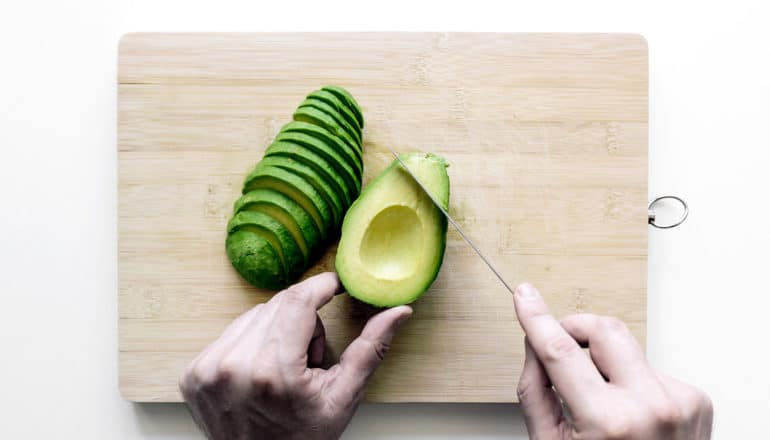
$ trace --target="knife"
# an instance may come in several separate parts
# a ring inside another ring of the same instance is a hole
[[[438,202],[423,184],[402,160],[399,156],[390,146],[386,144],[387,149],[390,151],[402,167],[418,185],[427,196],[459,233],[461,237],[465,240],[510,293],[513,294],[513,290],[491,263],[465,233],[460,226]]]

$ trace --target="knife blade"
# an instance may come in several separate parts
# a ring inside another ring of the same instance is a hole
[[[412,171],[392,148],[386,144],[386,148],[390,151],[402,167],[412,178],[440,211],[458,232],[463,239],[465,240],[510,293],[513,294],[513,290],[501,275],[468,236],[459,225],[439,203]]]

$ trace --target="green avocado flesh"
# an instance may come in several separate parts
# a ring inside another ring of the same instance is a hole
[[[356,177],[360,179],[363,173],[363,161],[360,151],[349,146],[341,139],[320,126],[303,122],[296,121],[292,121],[281,128],[281,133],[301,133],[315,138],[336,150],[345,160],[349,165],[353,167],[356,173]]]
[[[345,180],[347,186],[351,193],[356,195],[360,193],[360,181],[355,172],[348,164],[335,150],[324,143],[313,137],[302,133],[289,132],[287,133],[280,133],[275,139],[276,142],[289,142],[298,145],[319,155],[326,159],[329,164],[335,169],[337,174]],[[272,146],[266,151],[266,155],[270,154]]]
[[[299,175],[279,168],[271,167],[258,167],[247,176],[243,192],[244,194],[254,189],[262,188],[276,190],[288,196],[300,204],[313,219],[322,235],[322,239],[326,239],[328,229],[331,225],[332,220],[330,208],[315,188]]]
[[[380,307],[390,307],[413,302],[427,290],[435,279],[442,264],[446,241],[447,219],[398,162],[394,161],[368,185],[350,208],[343,222],[341,238],[338,246],[335,265],[340,278],[348,293],[361,301]],[[444,159],[431,154],[405,154],[400,157],[444,209],[448,209],[449,195],[449,180]]]
[[[299,107],[294,113],[293,118],[295,121],[304,122],[316,125],[325,129],[340,138],[351,148],[362,151],[361,144],[357,143],[347,132],[336,123],[332,117],[314,107],[305,106],[303,107]]]
[[[325,90],[316,90],[309,95],[308,98],[318,99],[318,100],[322,101],[336,110],[354,130],[358,133],[359,137],[362,135],[362,129],[355,115],[349,106],[341,101],[337,96],[330,92]]]
[[[321,89],[327,91],[333,94],[346,103],[355,116],[359,123],[359,125],[363,130],[364,126],[364,120],[362,112],[358,104],[352,95],[346,90],[340,87],[334,86],[326,86]]]
[[[341,197],[340,205],[344,203],[345,206],[349,206],[352,202],[350,192],[346,182],[337,172],[335,168],[324,157],[317,155],[314,151],[292,142],[287,142],[277,141],[266,150],[263,162],[269,159],[283,167],[287,166],[282,163],[283,159],[286,159],[293,163],[297,162],[305,166],[312,168],[314,172],[320,175],[323,181],[331,187],[332,194],[336,197]]]
[[[300,176],[314,188],[330,208],[333,219],[332,227],[338,227],[342,220],[344,214],[343,209],[343,203],[330,185],[311,167],[291,157],[277,156],[270,155],[264,158],[260,162],[257,169],[266,169],[279,168],[296,174]]]
[[[306,100],[301,103],[299,108],[308,107],[316,108],[331,117],[335,123],[339,126],[355,141],[357,145],[361,146],[361,132],[349,124],[338,110],[337,110],[332,106],[320,99],[311,95]]]
[[[236,271],[247,281],[257,287],[273,290],[281,289],[296,281],[324,252],[326,246],[339,235],[344,216],[360,192],[363,172],[362,137],[363,117],[357,103],[347,91],[337,86],[327,86],[308,94],[292,116],[292,121],[283,126],[260,160],[245,178],[241,197],[235,202],[227,230],[226,252]]]
[[[291,233],[303,254],[307,266],[321,240],[319,231],[312,219],[302,207],[290,198],[277,191],[265,189],[256,189],[241,196],[234,205],[234,213],[245,211],[259,211],[271,216],[282,223],[285,228]]]

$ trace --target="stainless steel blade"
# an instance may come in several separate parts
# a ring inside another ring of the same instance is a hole
[[[510,293],[513,294],[513,290],[491,263],[465,233],[459,225],[438,202],[430,192],[402,160],[396,152],[391,147],[386,145],[388,149],[393,155],[402,167],[420,187],[427,195],[433,203],[441,212],[458,232],[461,236],[472,248]]]

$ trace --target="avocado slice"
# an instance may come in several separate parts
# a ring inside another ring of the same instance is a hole
[[[358,179],[361,179],[363,172],[363,161],[361,151],[350,147],[347,143],[324,128],[317,125],[304,122],[292,121],[281,128],[280,133],[286,133],[295,132],[305,134],[313,137],[335,149],[346,161],[349,165],[353,167]]]
[[[359,137],[362,135],[362,129],[356,117],[349,106],[332,93],[325,90],[317,90],[308,95],[308,98],[313,98],[322,101],[335,109],[354,130],[358,133]]]
[[[351,194],[346,182],[338,173],[335,167],[330,164],[325,158],[317,154],[312,150],[295,143],[286,141],[279,141],[272,144],[265,152],[265,159],[273,157],[283,157],[290,158],[311,168],[323,178],[323,181],[332,187],[332,193],[341,198],[341,205],[346,210],[352,202]]]
[[[304,106],[297,109],[293,115],[293,120],[317,125],[329,131],[333,134],[339,137],[351,148],[356,149],[362,153],[362,147],[342,128],[336,123],[332,117],[314,107]]]
[[[330,165],[334,168],[340,177],[344,179],[350,192],[354,197],[360,193],[361,187],[361,182],[360,178],[356,176],[355,170],[339,155],[337,151],[312,136],[301,133],[291,132],[281,132],[276,137],[274,142],[289,142],[308,149],[325,158]],[[269,154],[270,148],[265,153]]]
[[[285,268],[288,282],[295,280],[300,276],[306,267],[305,265],[306,261],[296,241],[291,233],[281,222],[269,215],[258,211],[241,211],[233,216],[228,223],[228,232],[229,234],[242,229],[252,231],[266,238],[276,250]]]
[[[381,307],[390,307],[413,302],[427,290],[435,279],[443,262],[446,240],[447,220],[415,181],[400,165],[398,161],[394,161],[366,187],[360,197],[354,202],[344,220],[335,265],[341,281],[350,295],[364,302]],[[430,154],[405,154],[400,157],[444,209],[448,209],[449,193],[449,178],[446,170],[447,164],[443,158]]]
[[[321,196],[326,203],[331,209],[333,220],[333,226],[338,227],[341,223],[347,204],[344,207],[339,195],[335,193],[334,189],[311,167],[289,156],[285,156],[271,155],[261,160],[257,168],[277,168],[292,172],[300,176],[308,182]]]
[[[350,125],[338,110],[324,101],[312,95],[311,95],[301,103],[299,107],[313,107],[331,116],[335,123],[343,129],[359,146],[362,144],[361,131]]]
[[[359,123],[359,125],[363,130],[364,126],[364,122],[363,113],[360,107],[352,95],[345,89],[341,87],[335,86],[323,86],[322,90],[330,92],[336,96],[348,105],[350,109],[356,117]]]
[[[299,175],[281,168],[257,166],[246,178],[242,191],[243,195],[255,189],[271,189],[279,192],[289,197],[301,206],[311,217],[320,231],[322,240],[326,239],[327,231],[332,224],[332,217],[329,206],[315,188]]]
[[[309,214],[298,204],[280,192],[268,189],[256,189],[241,196],[234,204],[234,214],[243,211],[259,211],[271,216],[282,223],[287,230],[291,233],[303,254],[307,266],[314,255],[320,243],[320,233]]]
[[[258,287],[271,290],[277,290],[286,285],[287,279],[281,259],[272,244],[264,236],[247,229],[242,229],[227,235],[226,243],[226,252],[231,263],[236,270],[246,281]]]

